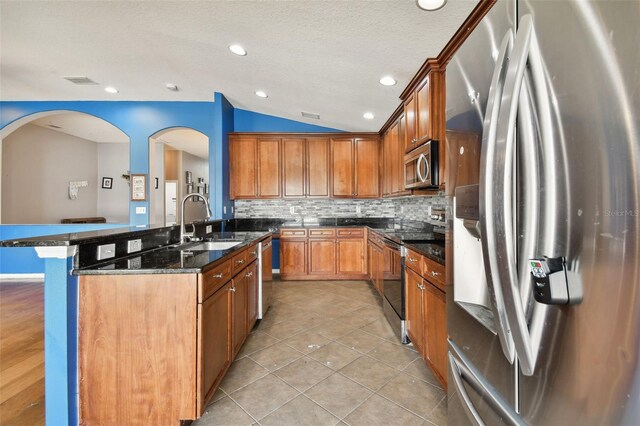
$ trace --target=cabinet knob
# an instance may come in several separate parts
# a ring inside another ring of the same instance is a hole
[[[435,277],[435,276],[439,276],[441,274],[434,271],[431,271],[431,275]]]
[[[248,272],[248,273],[244,275],[247,277],[251,277],[253,274],[253,272]]]
[[[257,253],[255,250],[249,253],[252,255],[255,256]]]
[[[244,262],[244,260],[242,259],[238,260],[237,259],[236,264],[243,264]]]
[[[223,277],[225,275],[222,273],[218,273],[220,274],[215,274],[211,276],[214,278],[218,278],[218,279]]]
[[[409,257],[408,256],[408,260],[411,262],[416,262],[419,260],[414,258]]]
[[[236,291],[235,287],[231,287],[229,290],[229,291],[234,292]]]

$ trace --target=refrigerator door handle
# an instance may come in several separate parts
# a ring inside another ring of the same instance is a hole
[[[448,340],[449,346],[448,359],[451,373],[455,387],[462,400],[464,408],[472,422],[478,426],[484,426],[485,424],[475,407],[464,386],[463,380],[467,382],[502,418],[507,424],[519,426],[527,425],[511,406],[500,394],[482,375],[464,354],[460,348],[452,341]]]
[[[479,192],[480,224],[479,229],[482,236],[482,254],[492,311],[495,319],[496,328],[503,352],[508,361],[513,363],[515,356],[515,348],[506,314],[503,294],[500,285],[495,285],[494,280],[498,278],[496,271],[500,268],[497,255],[492,243],[486,237],[495,234],[495,224],[490,221],[494,214],[493,194],[495,190],[494,177],[494,172],[491,168],[496,160],[496,151],[495,147],[497,122],[500,114],[500,100],[502,96],[509,57],[513,44],[513,35],[510,30],[503,38],[497,59],[491,82],[483,126],[483,138],[481,152],[480,179]]]
[[[520,113],[531,115],[532,109],[528,107],[529,97],[529,81],[524,85],[527,60],[531,60],[531,90],[538,101],[547,97],[544,73],[531,15],[525,15],[521,19],[513,50],[513,54],[507,72],[505,87],[500,109],[505,112],[499,116],[496,139],[497,145],[502,151],[502,166],[501,179],[505,187],[509,187],[514,178],[515,126],[519,107],[524,110]],[[534,342],[529,331],[525,308],[519,286],[517,266],[517,256],[514,244],[516,240],[512,196],[510,191],[500,192],[496,191],[497,202],[502,205],[493,219],[502,226],[497,229],[496,246],[497,253],[504,261],[499,271],[500,277],[499,281],[504,295],[507,315],[522,373],[530,377],[534,373],[538,351],[534,349]],[[539,219],[539,204],[535,198],[536,204],[529,215],[525,217],[526,232],[536,232]],[[532,167],[527,167],[524,174],[526,186],[530,191],[533,180]],[[541,121],[543,138],[547,136],[544,131],[550,127],[547,122],[548,111],[542,111]],[[544,240],[549,240],[553,235],[547,234]],[[522,279],[530,279],[525,275]]]

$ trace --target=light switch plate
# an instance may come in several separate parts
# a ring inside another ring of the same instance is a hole
[[[206,228],[206,233],[208,234],[212,232],[212,225],[207,225]]]
[[[135,240],[129,240],[127,243],[127,253],[131,253],[141,251],[142,246],[141,241],[141,239],[137,239]]]
[[[136,214],[146,214],[146,207],[142,206],[143,207],[136,207],[135,212],[136,210]]]
[[[111,243],[113,244],[107,244],[98,246],[97,251],[97,260],[102,260],[111,258],[115,257],[115,243]]]

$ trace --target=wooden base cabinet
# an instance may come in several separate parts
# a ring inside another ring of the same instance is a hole
[[[413,258],[415,262],[408,262],[405,270],[406,314],[406,325],[409,338],[439,380],[447,388],[447,365],[446,361],[447,345],[446,318],[446,304],[445,293],[441,288],[442,284],[433,282],[424,278],[425,271],[434,271],[433,266],[423,267],[424,262],[431,262],[419,255],[409,250],[406,259]]]
[[[231,339],[232,283],[230,282],[212,295],[202,303],[198,305],[198,341],[201,349],[198,360],[199,364],[198,369],[200,373],[199,377],[200,381],[197,412],[202,413],[207,403],[213,395],[231,363],[232,358],[231,347]]]
[[[257,319],[258,301],[257,263],[254,254],[255,246],[236,254],[228,260],[199,274],[103,275],[79,277],[78,354],[79,394],[79,424],[132,424],[177,425],[183,420],[192,420],[201,416]]]
[[[366,236],[364,228],[338,228],[320,227],[308,229],[287,229],[281,231],[281,251],[280,274],[282,280],[359,279],[364,279],[368,277],[367,263]]]

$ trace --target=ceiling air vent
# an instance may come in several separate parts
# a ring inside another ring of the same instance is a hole
[[[47,124],[48,127],[56,129],[60,129],[63,127],[59,126],[52,124]]]
[[[320,119],[320,115],[318,114],[305,112],[301,112],[301,115],[306,118],[316,119]]]
[[[100,84],[96,82],[85,76],[80,76],[78,77],[62,77],[65,79],[75,84],[82,85],[96,85]]]

